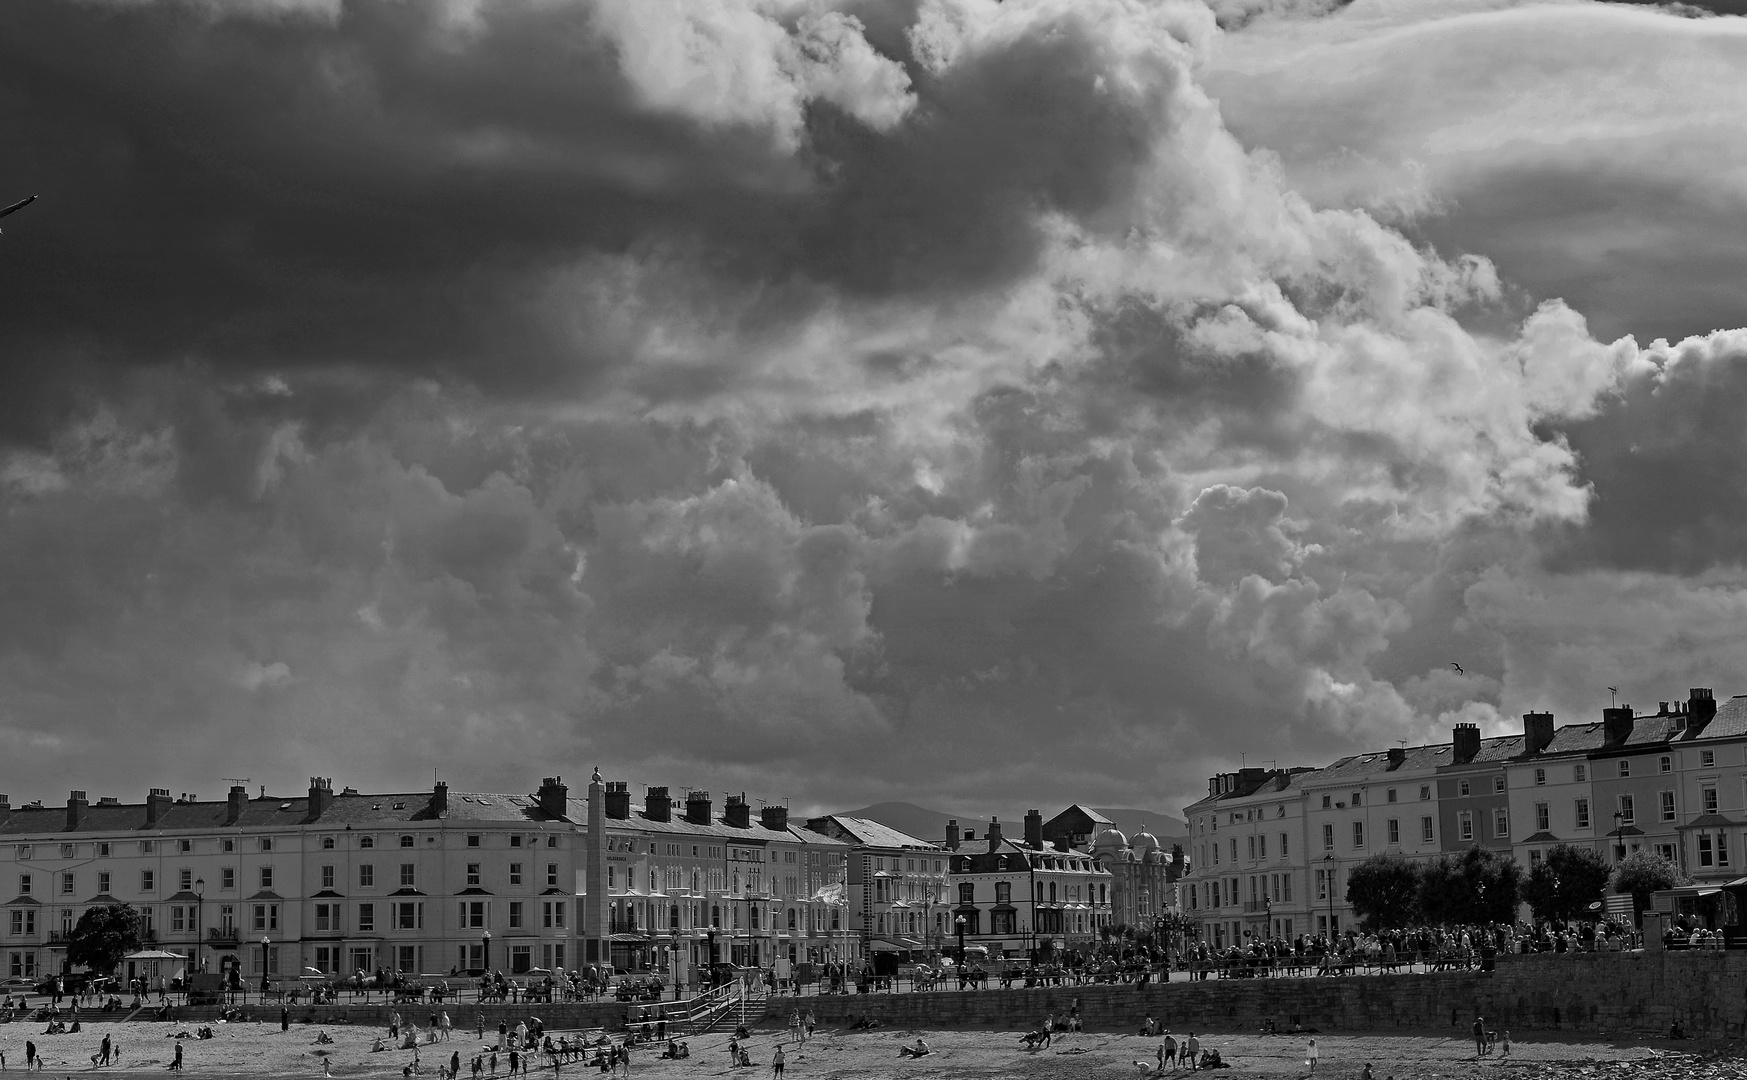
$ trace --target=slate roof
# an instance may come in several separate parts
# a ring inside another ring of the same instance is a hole
[[[1535,754],[1523,756],[1529,760],[1566,755],[1587,755],[1602,749],[1605,742],[1604,723],[1597,721],[1591,723],[1567,725],[1557,728],[1552,739],[1547,746]]]
[[[1716,714],[1703,728],[1687,737],[1694,740],[1720,739],[1747,735],[1747,695],[1736,695],[1718,705]]]
[[[1400,765],[1391,761],[1387,751],[1362,753],[1345,757],[1318,771],[1313,782],[1318,785],[1325,782],[1336,783],[1351,780],[1362,780],[1397,772],[1427,771],[1452,763],[1453,751],[1449,742],[1438,744],[1404,748]]]
[[[854,838],[854,842],[862,846],[871,847],[919,849],[934,852],[944,852],[938,845],[907,834],[871,819],[840,815],[827,815],[845,832]],[[810,836],[825,836],[808,830]]]
[[[76,834],[113,835],[131,833],[258,831],[277,829],[384,829],[426,822],[526,823],[532,825],[559,821],[587,825],[587,798],[568,798],[564,819],[546,814],[536,795],[450,791],[441,818],[432,813],[433,792],[335,794],[319,818],[311,821],[307,794],[293,798],[259,797],[247,800],[238,820],[230,823],[228,799],[172,803],[166,806],[154,827],[146,828],[146,804],[93,804],[84,808]],[[846,847],[851,845],[792,825],[782,830],[767,830],[755,815],[746,830],[729,826],[719,814],[710,825],[694,825],[676,814],[670,822],[658,822],[633,809],[628,819],[607,819],[608,828],[687,835],[747,843],[791,842]],[[68,834],[66,805],[15,806],[0,824],[0,836],[60,837]]]

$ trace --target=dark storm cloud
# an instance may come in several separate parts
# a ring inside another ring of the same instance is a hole
[[[1555,565],[1570,568],[1594,566],[1695,575],[1721,567],[1737,569],[1747,566],[1747,477],[1741,466],[1747,459],[1747,433],[1740,419],[1747,404],[1747,335],[1732,331],[1652,349],[1661,367],[1632,381],[1623,399],[1593,418],[1565,429],[1581,461],[1581,476],[1595,487],[1589,523],[1553,553]]]
[[[1358,209],[1318,209],[1289,186],[1274,149],[1246,150],[1196,76],[1232,43],[1345,28],[1375,3],[1304,21],[1258,17],[1216,49],[1216,15],[1198,4],[1095,0],[926,0],[912,4],[638,0],[418,4],[20,3],[0,52],[0,106],[45,197],[0,246],[10,383],[0,462],[0,751],[29,753],[37,774],[194,787],[245,745],[257,775],[301,779],[314,761],[343,762],[366,785],[425,783],[433,766],[467,762],[482,784],[525,785],[534,754],[651,783],[718,785],[837,808],[893,795],[1005,806],[1016,783],[1043,799],[1189,798],[1245,745],[1304,762],[1498,716],[1524,696],[1577,697],[1539,632],[1606,625],[1540,557],[1549,531],[1585,531],[1592,500],[1648,501],[1661,472],[1634,479],[1609,453],[1663,403],[1634,379],[1686,386],[1668,352],[1599,343],[1569,305],[1518,300],[1483,257],[1438,256]],[[1700,600],[1677,585],[1658,592],[1640,626],[1672,626]],[[122,763],[93,762],[94,747],[145,726],[161,735]]]

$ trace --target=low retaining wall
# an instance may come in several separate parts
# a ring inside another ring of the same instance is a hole
[[[1284,1029],[1294,1022],[1321,1030],[1443,1029],[1465,1036],[1476,1014],[1485,1016],[1489,1028],[1516,1032],[1557,1030],[1663,1036],[1677,1017],[1693,1037],[1739,1037],[1747,1033],[1747,952],[1562,954],[1499,957],[1498,970],[1338,977],[1298,977],[1000,990],[824,996],[800,999],[823,1026],[843,1026],[860,1017],[878,1018],[890,1027],[980,1026],[1019,1031],[1038,1025],[1046,1014],[1064,1014],[1077,1002],[1082,1023],[1088,1030],[1137,1030],[1145,1015],[1159,1016],[1174,1032],[1255,1030],[1268,1018]],[[794,998],[772,998],[766,1007],[766,1023],[784,1023],[797,1004]]]
[[[454,1031],[473,1031],[480,1023],[494,1035],[500,1020],[512,1026],[537,1015],[548,1029],[556,1031],[590,1028],[623,1029],[628,1004],[612,1001],[556,1004],[447,1002],[441,1005],[340,1003],[320,1006],[302,1004],[288,1007],[291,1024],[337,1025],[346,1024],[387,1028],[390,1011],[398,1011],[403,1023],[429,1027],[431,1016],[447,1011]],[[173,1009],[172,1020],[180,1026],[215,1022],[223,1009],[219,1006],[177,1006]],[[243,1023],[281,1023],[280,1004],[240,1006]],[[82,1009],[81,1018],[91,1021],[116,1017]],[[147,1008],[134,1019],[143,1021],[156,1019],[155,1008]]]

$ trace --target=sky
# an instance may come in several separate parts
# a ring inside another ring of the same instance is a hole
[[[0,203],[40,194],[0,236],[0,792],[54,803],[76,788],[137,802],[149,786],[219,798],[232,777],[288,795],[317,775],[367,790],[533,790],[546,774],[703,788],[815,811],[899,798],[967,816],[1019,804],[1183,807],[1216,772],[1445,739],[1458,721],[1507,734],[1530,709],[1593,721],[1611,696],[1649,710],[1698,686],[1741,693],[1747,523],[1747,22],[1728,6],[1489,0],[438,0],[11,0],[0,45]]]

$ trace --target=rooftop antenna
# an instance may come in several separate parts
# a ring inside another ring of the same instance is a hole
[[[221,777],[221,779],[233,784],[246,784],[252,782],[252,778]]]
[[[1618,688],[1609,686],[1611,687],[1607,687],[1610,693],[1610,705],[1617,705]]]

